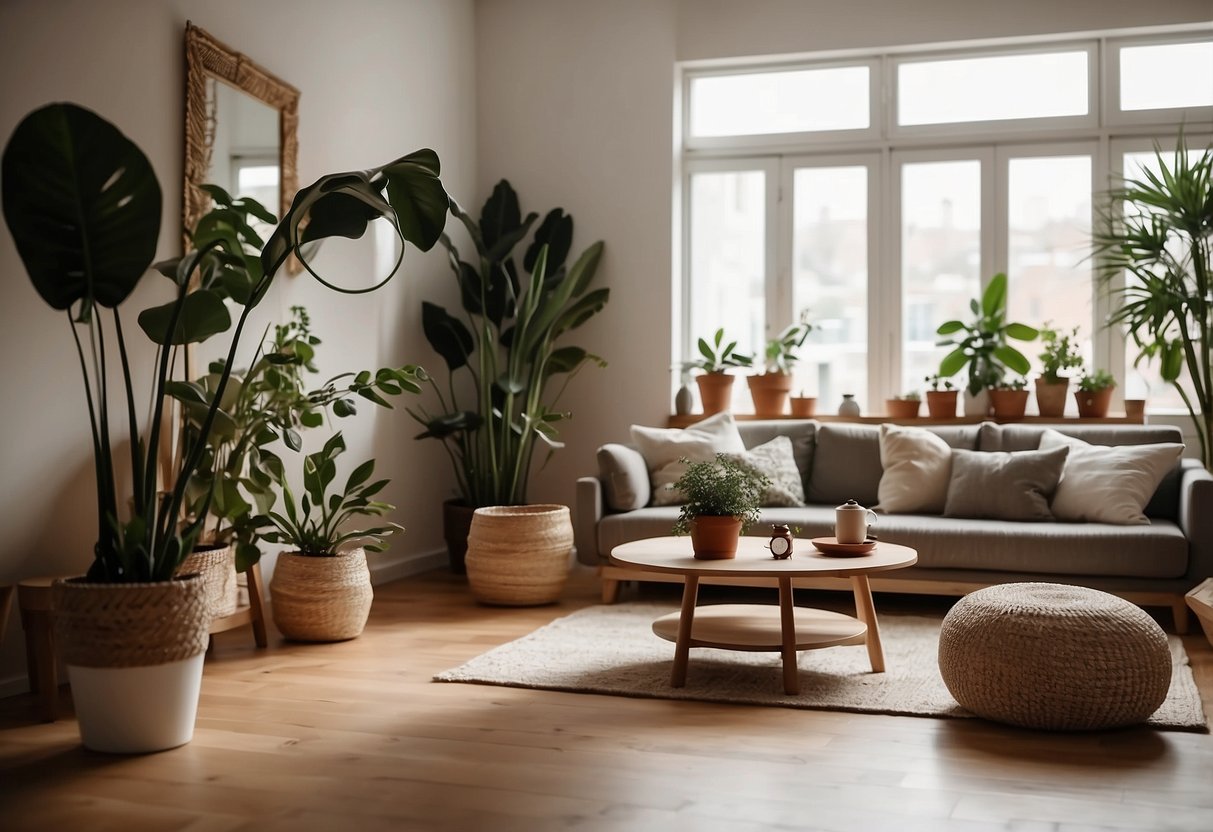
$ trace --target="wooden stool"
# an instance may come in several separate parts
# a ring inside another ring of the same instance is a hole
[[[57,715],[58,689],[57,661],[54,647],[53,628],[53,612],[51,586],[56,577],[41,577],[20,581],[17,586],[17,595],[22,625],[25,635],[27,670],[30,689],[37,699],[38,716],[45,722],[54,722]]]
[[[255,642],[258,647],[265,648],[268,643],[265,619],[263,587],[260,564],[253,565],[246,573],[247,582],[248,606],[241,605],[231,614],[213,619],[208,632],[212,635],[248,624],[252,625]],[[213,650],[213,636],[208,647],[208,653]]]

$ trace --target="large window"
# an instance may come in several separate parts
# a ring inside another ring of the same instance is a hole
[[[794,385],[819,399],[821,412],[832,412],[844,393],[855,393],[865,412],[880,413],[885,397],[921,389],[944,353],[934,330],[948,318],[969,318],[969,303],[998,271],[1009,277],[1008,313],[1013,320],[1077,333],[1088,367],[1111,369],[1122,383],[1117,394],[1134,396],[1148,383],[1152,410],[1178,405],[1178,399],[1158,382],[1156,367],[1130,372],[1134,356],[1119,337],[1102,327],[1110,300],[1097,290],[1089,238],[1101,195],[1124,172],[1149,163],[1152,142],[1172,147],[1181,128],[1189,137],[1213,132],[1213,26],[1171,34],[1098,37],[1083,41],[894,53],[771,66],[686,69],[683,96],[684,163],[682,308],[683,358],[693,357],[694,340],[724,326],[747,350],[760,351],[764,339],[806,311],[814,330],[802,352]],[[749,410],[748,396],[739,391],[734,408]],[[1023,348],[1036,365],[1038,344]]]

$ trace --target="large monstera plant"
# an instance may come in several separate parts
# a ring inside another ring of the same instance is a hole
[[[336,287],[316,274],[307,257],[309,243],[336,236],[360,238],[373,219],[386,218],[401,239],[426,251],[441,234],[449,201],[440,181],[438,156],[423,150],[372,170],[327,176],[300,191],[264,246],[247,221],[265,211],[253,202],[221,199],[196,232],[193,247],[184,257],[159,265],[172,284],[172,300],[139,314],[139,325],[156,346],[149,389],[151,417],[141,426],[121,309],[153,261],[160,231],[161,191],[151,165],[139,148],[100,115],[70,103],[54,103],[31,113],[18,125],[2,154],[4,217],[35,289],[53,309],[64,312],[76,345],[84,382],[97,478],[97,541],[87,579],[98,582],[150,582],[168,580],[193,547],[209,507],[191,517],[184,510],[191,476],[198,470],[219,416],[246,321],[292,253],[325,285],[343,292],[371,291],[383,282],[357,289]],[[169,394],[187,395],[171,376],[175,351],[232,329],[226,358],[215,378],[209,401],[196,411],[196,430],[174,469],[164,481],[157,463],[166,398]],[[111,420],[111,398],[124,416],[129,434],[130,492],[120,494],[112,435],[123,416]]]
[[[447,235],[440,236],[460,291],[462,315],[453,315],[436,303],[422,303],[423,332],[449,370],[445,388],[429,378],[439,411],[421,407],[409,411],[426,429],[418,438],[436,438],[442,441],[452,461],[461,496],[470,507],[525,504],[528,480],[537,443],[553,450],[560,447],[557,424],[571,415],[555,408],[568,381],[586,364],[606,365],[601,358],[578,346],[557,344],[560,339],[602,310],[609,299],[609,288],[589,288],[603,253],[603,242],[595,242],[567,267],[573,239],[573,219],[560,208],[552,209],[537,226],[538,213],[522,214],[518,196],[506,179],[498,183],[475,221],[452,200],[451,211],[467,230],[475,250],[472,258],[465,259]],[[531,235],[520,262],[514,252]]]

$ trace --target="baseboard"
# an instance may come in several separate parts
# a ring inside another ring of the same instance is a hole
[[[372,585],[377,586],[401,579],[413,575],[447,566],[448,562],[447,550],[445,548],[424,552],[413,553],[385,562],[376,562],[370,569]]]

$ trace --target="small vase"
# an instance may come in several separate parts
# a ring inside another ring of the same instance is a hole
[[[685,415],[691,413],[693,406],[693,394],[689,384],[685,380],[678,390],[674,398],[674,407],[676,415]]]
[[[843,394],[843,400],[838,409],[838,415],[842,417],[851,418],[858,418],[862,412],[859,405],[854,398],[854,394]]]
[[[964,412],[966,416],[975,416],[986,417],[990,415],[990,409],[989,390],[983,389],[975,394],[965,391],[964,406]]]

